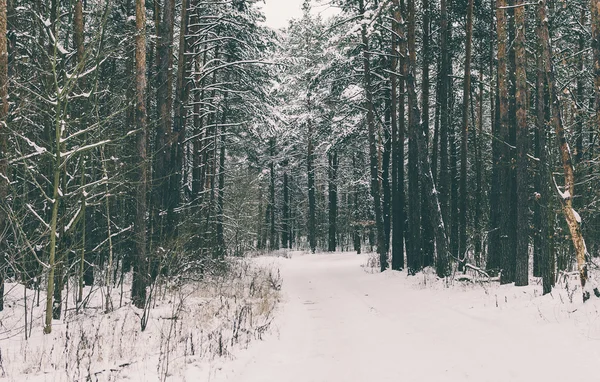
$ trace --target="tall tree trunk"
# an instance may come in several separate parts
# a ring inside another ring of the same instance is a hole
[[[502,134],[501,117],[499,113],[499,107],[500,103],[499,92],[493,92],[494,87],[499,89],[500,83],[499,71],[494,77],[494,64],[495,60],[493,39],[494,35],[494,27],[492,22],[490,28],[490,47],[489,68],[491,81],[490,86],[490,105],[492,121],[491,125],[492,135],[491,141],[492,155],[492,162],[489,197],[489,205],[488,246],[486,266],[487,270],[497,270],[501,268],[501,250],[502,246],[501,233],[501,216],[502,212],[501,201],[501,190],[502,156],[503,145],[502,144]],[[498,11],[495,7],[495,0],[490,0],[491,20]],[[498,63],[498,70],[500,70],[500,60]]]
[[[497,0],[496,14],[497,26],[497,36],[498,42],[497,53],[498,67],[497,71],[498,81],[498,111],[499,115],[496,139],[500,140],[498,149],[499,153],[499,172],[497,185],[500,204],[499,202],[495,207],[499,209],[499,232],[498,236],[499,242],[495,243],[490,242],[490,246],[500,244],[499,259],[499,264],[502,268],[502,281],[506,280],[510,282],[510,278],[507,280],[507,273],[510,266],[505,259],[505,250],[507,238],[506,228],[507,222],[509,193],[508,188],[509,178],[508,180],[509,168],[508,149],[506,149],[506,141],[508,137],[508,118],[509,112],[507,54],[506,5],[506,0]]]
[[[468,153],[469,117],[469,104],[471,89],[471,70],[472,50],[473,28],[473,0],[469,0],[467,14],[465,53],[465,60],[463,88],[462,123],[461,146],[461,165],[459,190],[460,198],[460,206],[459,227],[460,231],[459,238],[459,259],[462,259],[459,263],[459,270],[462,271],[467,255],[467,209],[468,191],[467,187],[468,167],[467,161]]]
[[[196,52],[196,56],[194,62],[195,80],[200,88],[194,90],[193,122],[194,128],[193,151],[192,189],[192,199],[197,207],[201,206],[202,197],[204,186],[203,172],[202,168],[204,164],[203,159],[204,148],[203,141],[205,134],[204,118],[201,104],[205,98],[205,76],[201,76],[207,62],[208,49],[206,44],[203,45],[203,53]],[[197,23],[197,16],[194,16],[193,23]],[[196,29],[194,33],[199,33]]]
[[[7,230],[8,211],[8,207],[5,203],[8,193],[9,179],[8,175],[7,144],[7,136],[6,127],[8,112],[8,56],[7,33],[7,7],[6,0],[0,0],[0,103],[1,101],[0,110],[0,236],[4,235]],[[4,237],[0,242],[0,311],[4,310],[4,279],[6,271],[7,261],[5,257],[5,247],[7,241]]]
[[[146,108],[146,27],[145,0],[136,0],[136,24],[135,47],[136,87],[136,100],[135,127],[137,131],[137,150],[138,170],[136,200],[135,234],[136,256],[134,264],[132,288],[132,301],[135,306],[141,309],[146,305],[146,289],[148,282],[146,223],[147,204],[146,203],[148,178],[148,166],[146,144],[147,139]]]
[[[429,212],[427,202],[427,194],[424,183],[425,182],[421,182],[421,213],[422,235],[422,242],[421,247],[423,252],[422,257],[422,262],[423,266],[428,266],[433,265],[435,248],[434,243],[434,231],[430,224]],[[422,128],[426,141],[426,147],[429,152],[429,129],[430,109],[429,105],[430,89],[430,79],[429,70],[430,60],[424,59],[422,62],[422,88],[421,97],[422,113],[421,120]],[[422,0],[423,22],[422,51],[423,57],[430,57],[430,14],[431,12],[429,0]]]
[[[361,252],[361,232],[359,222],[360,215],[359,194],[358,180],[360,176],[356,158],[356,154],[354,154],[352,159],[353,165],[354,180],[355,184],[353,192],[354,193],[353,208],[352,214],[353,216],[353,243],[354,249],[359,255]]]
[[[187,65],[188,49],[187,39],[188,31],[188,0],[182,0],[181,7],[179,39],[178,60],[175,99],[175,105],[173,127],[172,156],[173,161],[171,179],[170,193],[172,200],[172,205],[175,209],[180,203],[181,194],[180,189],[183,183],[185,143],[187,112],[187,106],[189,95],[189,86],[186,78],[188,73],[188,63]]]
[[[572,207],[572,203],[574,192],[575,177],[571,154],[567,141],[562,120],[561,113],[560,102],[558,97],[557,88],[554,78],[552,59],[552,49],[549,36],[548,23],[546,12],[546,0],[540,0],[538,3],[538,19],[541,20],[540,37],[543,47],[543,55],[545,75],[550,95],[551,115],[551,123],[554,128],[560,150],[564,176],[564,182],[563,191],[557,190],[560,194],[563,212],[569,229],[575,250],[582,291],[583,302],[590,298],[590,292],[587,285],[588,279],[588,270],[586,258],[587,251],[584,239],[581,230],[581,220],[578,214]],[[597,288],[593,290],[596,295],[600,295]]]
[[[363,78],[366,96],[367,122],[369,142],[369,146],[371,186],[371,192],[374,202],[374,207],[377,236],[378,249],[381,271],[387,270],[387,253],[384,243],[385,237],[383,223],[381,202],[379,180],[379,163],[377,150],[376,133],[371,75],[369,43],[367,35],[367,26],[363,23],[361,28],[361,32],[364,74]],[[359,0],[359,14],[364,17],[365,11],[364,0]]]
[[[276,146],[275,138],[271,138],[270,143],[270,155],[271,159],[270,166],[270,186],[269,191],[270,195],[269,199],[270,213],[269,219],[270,223],[270,233],[269,246],[271,251],[278,250],[277,240],[275,218],[276,214],[275,195],[275,144]]]
[[[290,208],[288,216],[289,217],[288,222],[288,228],[289,232],[288,237],[288,248],[292,250],[295,238],[294,230],[296,226],[295,219],[295,215],[294,210]],[[290,174],[288,177],[288,206],[293,206],[293,194],[292,189],[293,179]]]
[[[223,104],[222,109],[220,138],[218,186],[216,207],[215,248],[214,258],[220,261],[224,260],[226,252],[226,246],[224,234],[224,203],[225,181],[225,165],[227,141],[227,131],[226,126],[228,114],[228,93],[226,90],[222,102]],[[225,82],[228,82],[229,76],[229,72],[226,76]]]
[[[516,35],[515,40],[516,96],[517,142],[517,244],[515,276],[515,286],[528,286],[529,256],[529,212],[528,199],[529,191],[528,160],[527,156],[529,140],[527,122],[527,80],[526,76],[525,27],[526,18],[525,9],[522,0],[517,0],[517,6],[514,10]]]
[[[417,140],[421,175],[428,196],[429,216],[431,220],[431,224],[434,228],[434,233],[437,257],[435,265],[438,277],[447,277],[451,272],[450,262],[449,241],[447,235],[438,195],[439,195],[434,183],[430,159],[426,147],[425,135],[421,129]],[[406,79],[406,85],[409,96],[409,109],[412,109],[412,114],[420,118],[420,113],[417,100],[415,79],[416,66],[414,60],[408,60],[408,69],[403,73]],[[404,31],[401,27],[400,39],[404,37]],[[402,18],[400,16],[399,21],[400,26],[404,25]]]
[[[585,31],[579,31],[578,46],[578,52],[580,52],[577,59],[578,73],[577,77],[576,114],[576,128],[575,137],[576,141],[574,157],[575,164],[580,163],[583,158],[583,136],[584,138],[583,129],[584,121],[585,117],[584,104],[586,100],[584,96],[584,59],[585,55],[584,53],[586,40]],[[586,22],[586,9],[582,8],[580,12],[580,24],[583,28]]]
[[[335,252],[337,245],[337,226],[338,204],[338,190],[337,183],[338,161],[338,155],[336,150],[328,154],[329,166],[328,176],[329,178],[329,229],[328,252]]]
[[[166,238],[171,236],[175,227],[173,205],[174,197],[170,189],[173,166],[171,155],[172,133],[172,118],[171,113],[173,101],[172,94],[172,82],[174,22],[175,16],[175,0],[165,0],[162,14],[162,18],[157,26],[158,30],[157,59],[157,84],[156,97],[158,113],[158,121],[156,131],[156,140],[154,162],[154,175],[153,185],[154,199],[153,203],[154,215],[157,219],[154,224],[159,226],[154,228],[159,232],[158,238]],[[166,214],[160,212],[165,210]]]
[[[441,55],[439,100],[440,98],[440,146],[439,189],[439,194],[440,204],[445,222],[449,222],[450,175],[449,162],[449,129],[451,122],[449,103],[449,95],[451,90],[450,69],[450,58],[448,37],[449,29],[449,25],[447,5],[447,0],[441,0],[440,7],[440,12],[441,18],[440,23],[440,43]]]
[[[77,52],[77,62],[79,67],[78,72],[83,71],[84,67],[85,50],[84,43],[84,27],[83,4],[83,0],[76,0],[74,7],[74,41]],[[85,246],[86,238],[86,200],[85,195],[82,198],[82,206],[83,210],[82,215],[82,225],[83,229],[81,230],[82,238],[82,244],[80,253],[78,275],[78,285],[77,302],[81,302],[83,299],[84,275],[85,267],[85,254],[86,250]],[[86,181],[86,176],[82,172],[81,181],[81,187],[84,188]],[[85,84],[85,77],[80,79],[80,85],[82,88]],[[127,62],[127,68],[130,69],[132,65],[130,59]],[[87,172],[86,160],[84,160],[84,172]],[[130,108],[128,108],[127,117],[131,116]],[[130,97],[131,96],[130,87],[127,92]],[[83,110],[79,110],[80,114],[85,114]],[[129,12],[130,7],[128,7],[126,12]],[[129,69],[127,73],[132,73]],[[130,119],[128,122],[132,122]]]
[[[382,209],[384,232],[384,238],[385,252],[389,253],[391,227],[391,197],[390,174],[390,164],[392,147],[391,136],[391,102],[389,92],[386,92],[385,100],[385,104],[383,132],[383,150],[381,163],[382,167],[381,177],[382,195]]]
[[[62,136],[63,97],[60,93],[59,89],[55,88],[56,96],[54,115],[54,131],[52,171],[53,176],[52,187],[52,205],[49,231],[50,239],[48,247],[48,264],[47,287],[45,317],[44,333],[49,334],[52,330],[52,322],[54,311],[53,301],[56,304],[55,295],[55,276],[57,265],[56,256],[58,244],[56,239],[59,235],[58,216],[62,197],[61,184],[62,179],[61,158],[61,150],[63,145]],[[51,64],[55,70],[58,66],[59,49],[57,40],[55,40],[52,49]],[[52,7],[53,17],[55,22],[58,14],[58,5],[53,2]],[[56,30],[56,23],[52,23],[53,29]],[[62,303],[59,299],[58,304]]]
[[[313,140],[314,128],[311,120],[308,124],[307,160],[308,195],[309,208],[308,225],[308,238],[310,249],[312,253],[316,253],[316,210],[315,187],[314,155],[314,145]],[[310,99],[308,102],[308,108],[310,111]]]
[[[398,95],[398,81],[404,82],[404,78],[398,79],[397,74],[399,57],[398,44],[400,12],[401,12],[399,0],[393,0],[392,45],[392,54],[390,75],[391,89],[391,110],[392,138],[392,221],[393,225],[391,242],[392,250],[392,270],[402,270],[404,266],[404,167],[404,132],[399,130],[404,127],[403,121],[404,117],[404,102],[400,103]]]
[[[508,93],[509,101],[508,128],[504,148],[506,152],[505,177],[503,184],[506,188],[505,199],[503,203],[506,211],[503,215],[504,221],[504,229],[503,238],[505,238],[503,248],[503,270],[501,282],[506,283],[514,282],[516,263],[517,241],[517,188],[516,149],[517,118],[516,97],[516,63],[515,44],[513,43],[516,39],[514,11],[515,9],[514,5],[517,0],[508,0],[508,6],[507,10],[508,16],[507,22],[508,40],[511,44],[508,50]]]
[[[554,251],[551,247],[551,229],[553,218],[550,204],[551,188],[549,182],[551,176],[548,167],[546,144],[548,118],[549,112],[548,107],[549,101],[543,54],[544,48],[543,20],[539,17],[543,15],[538,9],[536,24],[537,46],[536,69],[536,120],[535,143],[535,157],[538,158],[535,179],[536,200],[534,206],[533,226],[535,230],[534,241],[534,275],[542,277],[544,294],[550,293],[555,283],[554,271],[555,267]]]
[[[600,129],[600,0],[590,0],[591,16],[592,44],[593,60],[594,89],[595,103],[595,124],[597,129]]]
[[[282,243],[282,248],[288,248],[289,238],[289,209],[290,205],[289,200],[289,186],[288,175],[287,162],[284,163],[283,186],[283,195],[282,218],[282,227],[281,231]]]
[[[421,194],[419,184],[419,152],[418,141],[419,137],[423,132],[421,126],[421,117],[420,113],[415,115],[415,109],[409,106],[418,101],[410,98],[416,95],[416,90],[413,94],[409,89],[408,96],[408,101],[409,105],[408,114],[409,125],[408,156],[408,221],[410,233],[410,249],[407,253],[409,272],[414,274],[423,268],[423,256],[421,244]],[[408,0],[408,68],[416,68],[416,55],[415,0]]]
[[[482,143],[483,129],[483,125],[484,77],[484,71],[482,65],[479,68],[479,84],[477,106],[477,128],[474,135],[475,139],[474,143],[475,147],[475,186],[474,211],[473,225],[474,229],[474,258],[477,267],[481,267],[482,251],[482,220],[483,188],[482,151],[481,147]]]

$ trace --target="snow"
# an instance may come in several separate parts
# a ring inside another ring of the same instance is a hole
[[[593,380],[600,357],[600,305],[592,299],[584,307],[577,297],[572,304],[563,293],[540,297],[541,286],[518,288],[490,283],[479,284],[454,282],[449,288],[432,273],[410,277],[404,272],[367,273],[359,266],[365,263],[367,257],[348,253],[296,256],[289,260],[281,260],[285,306],[278,320],[279,334],[251,347],[212,376],[211,381],[267,382],[272,381],[300,382],[429,381],[534,381]]]
[[[579,214],[575,209],[572,209],[573,215],[574,215],[577,222],[577,223],[581,224],[582,222],[581,216]]]
[[[5,309],[0,315],[0,380],[13,381],[120,381],[125,380],[137,382],[158,381],[206,381],[198,376],[209,373],[219,356],[228,357],[263,336],[269,328],[280,293],[271,286],[270,269],[234,259],[231,263],[232,271],[229,276],[207,275],[200,281],[187,282],[179,289],[174,282],[159,287],[155,293],[146,331],[140,332],[140,318],[144,313],[130,304],[128,296],[131,285],[131,275],[126,275],[124,287],[84,289],[85,308],[78,313],[75,307],[76,283],[72,280],[62,297],[68,297],[68,307],[62,306],[67,318],[53,321],[52,334],[42,334],[45,294],[42,290],[37,306],[35,292],[15,283],[6,283]],[[104,314],[108,292],[115,310]],[[31,326],[30,338],[25,340],[24,321]],[[98,279],[109,280],[107,275],[97,274]],[[186,376],[190,373],[197,376],[191,379]],[[29,314],[24,314],[25,305]],[[26,306],[23,297],[27,295]]]
[[[345,253],[309,255],[293,251],[287,258],[260,257],[253,260],[255,266],[265,269],[280,269],[282,278],[282,305],[275,315],[271,332],[244,346],[231,347],[224,357],[205,358],[191,354],[187,342],[191,335],[199,346],[204,343],[197,338],[210,332],[216,323],[201,321],[210,317],[210,306],[219,301],[193,291],[182,312],[186,316],[175,323],[176,334],[171,345],[164,342],[173,324],[172,316],[180,297],[170,293],[152,314],[147,332],[141,333],[135,330],[140,312],[128,305],[108,315],[90,312],[79,315],[66,327],[55,320],[55,333],[45,338],[36,327],[29,345],[17,338],[8,339],[8,348],[0,341],[4,363],[10,381],[64,381],[66,359],[81,351],[81,380],[87,374],[86,368],[102,380],[158,381],[164,371],[163,346],[172,346],[180,352],[172,356],[168,381],[255,382],[275,382],[454,381],[501,382],[595,380],[600,352],[600,299],[591,298],[585,305],[581,302],[577,275],[564,275],[551,295],[542,296],[538,278],[532,278],[530,287],[501,286],[478,274],[440,280],[430,268],[414,277],[404,272],[388,271],[381,273],[368,267],[374,256]],[[75,338],[84,337],[93,344],[98,336],[105,341],[97,348],[76,347],[65,339],[65,333]],[[19,354],[28,354],[28,359],[18,366],[13,363]],[[9,303],[21,293],[9,287]],[[205,336],[205,352],[217,343]],[[87,365],[90,359],[100,358],[99,364]],[[52,358],[47,352],[54,346],[56,355]],[[15,369],[26,371],[15,378]],[[144,341],[144,346],[136,346],[136,341]],[[201,317],[186,323],[198,313]],[[19,320],[4,325],[19,325]],[[55,370],[49,360],[56,362]]]

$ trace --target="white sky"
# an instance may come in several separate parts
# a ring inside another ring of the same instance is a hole
[[[290,19],[301,17],[302,13],[301,7],[302,7],[303,0],[264,0],[266,4],[262,4],[266,17],[266,24],[274,28],[281,28],[287,26]],[[321,13],[323,17],[327,17],[335,13],[334,9],[328,6],[318,5],[313,2],[312,9],[314,13]]]

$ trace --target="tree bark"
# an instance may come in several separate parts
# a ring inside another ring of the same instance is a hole
[[[600,0],[590,0],[591,18],[592,41],[591,43],[593,55],[593,67],[595,107],[595,120],[596,128],[600,130]]]
[[[427,192],[423,181],[420,185],[421,191],[421,208],[422,240],[421,247],[423,252],[422,266],[428,266],[433,265],[435,248],[434,241],[434,231],[430,223],[429,211],[427,203]],[[429,153],[429,130],[430,108],[429,104],[430,90],[430,79],[429,70],[430,60],[424,58],[422,62],[421,104],[422,112],[421,120],[422,128],[426,141],[426,147]],[[429,0],[422,0],[422,7],[423,17],[422,22],[423,26],[422,47],[422,53],[423,57],[430,57],[430,14],[431,12]]]
[[[173,165],[171,156],[172,134],[172,117],[171,113],[173,101],[172,92],[173,43],[175,11],[175,0],[165,0],[162,17],[157,26],[158,32],[157,57],[157,77],[156,101],[158,113],[158,121],[156,130],[153,180],[154,196],[153,205],[155,221],[155,229],[158,233],[157,239],[163,239],[171,236],[175,227],[174,212],[174,197],[171,188],[173,173]],[[166,211],[165,218],[161,218],[161,211]]]
[[[314,159],[313,126],[312,121],[308,121],[308,131],[307,154],[307,167],[308,189],[309,214],[308,219],[308,238],[310,249],[312,253],[316,253],[316,210],[315,187]],[[308,104],[308,108],[310,111],[310,98]]]
[[[275,138],[271,138],[270,143],[270,155],[271,159],[270,166],[270,190],[269,188],[270,195],[269,199],[270,213],[269,219],[270,223],[270,234],[269,245],[271,252],[278,249],[276,229],[275,218],[276,214],[275,193],[275,144],[276,146]]]
[[[175,105],[173,127],[172,157],[173,161],[170,191],[173,208],[179,206],[181,195],[180,189],[183,183],[184,161],[186,128],[187,112],[187,107],[189,95],[189,86],[186,78],[189,71],[187,62],[188,52],[187,36],[188,32],[188,0],[182,0],[181,6],[178,59],[175,99]]]
[[[417,140],[420,166],[421,172],[421,178],[424,184],[428,196],[429,216],[431,220],[431,224],[434,228],[434,233],[436,248],[436,272],[439,277],[446,277],[451,273],[450,260],[449,243],[439,200],[438,194],[433,178],[430,159],[426,147],[425,135],[421,129]],[[409,94],[409,109],[412,109],[412,114],[420,118],[420,113],[417,100],[415,80],[416,65],[413,60],[408,60],[408,67],[404,74],[406,81],[407,90]],[[401,27],[400,39],[404,37],[404,32]],[[399,21],[400,26],[404,25],[402,18],[400,16]]]
[[[419,149],[418,144],[419,136],[423,133],[421,123],[421,114],[415,114],[415,109],[409,106],[416,103],[418,101],[410,98],[416,95],[416,90],[414,93],[409,90],[408,95],[408,101],[409,107],[408,112],[409,129],[408,150],[408,221],[410,236],[409,245],[411,250],[407,250],[407,258],[409,273],[414,274],[423,268],[423,258],[421,236],[421,229],[422,225],[421,216],[421,194],[419,184]],[[408,0],[408,68],[416,68],[416,41],[415,21],[416,15],[415,4],[415,0]]]
[[[369,43],[368,41],[366,24],[362,23],[361,33],[363,60],[363,66],[364,74],[363,78],[366,96],[367,122],[369,142],[369,146],[371,186],[371,194],[374,201],[375,222],[376,224],[378,249],[380,264],[380,271],[387,269],[387,254],[385,245],[382,245],[385,239],[383,223],[381,202],[379,180],[379,161],[377,151],[377,145],[375,131],[375,123],[371,75]],[[364,17],[365,11],[364,4],[364,0],[359,0],[359,14]]]
[[[404,82],[404,78],[398,79],[397,75],[399,56],[398,45],[400,10],[399,0],[394,0],[392,14],[393,18],[392,25],[392,54],[390,75],[391,89],[391,105],[392,143],[392,224],[393,224],[391,241],[392,253],[392,263],[391,265],[393,270],[402,270],[404,266],[404,181],[404,134],[403,130],[404,124],[404,102],[400,103],[398,95],[398,81]]]
[[[338,188],[337,183],[338,161],[338,155],[336,151],[328,153],[329,167],[328,175],[329,179],[329,229],[328,252],[335,252],[337,245],[337,226],[338,204]]]
[[[548,162],[546,146],[547,128],[549,111],[547,105],[549,104],[547,82],[545,76],[545,70],[543,54],[544,37],[543,30],[543,20],[539,18],[541,14],[538,9],[536,24],[537,45],[536,70],[536,120],[535,143],[535,156],[539,159],[535,176],[535,185],[536,195],[534,207],[533,225],[535,229],[534,242],[534,275],[542,277],[544,295],[550,293],[555,283],[555,267],[554,250],[551,246],[551,223],[554,219],[550,203],[551,189],[548,181],[551,177],[548,167]]]
[[[135,231],[136,256],[134,264],[132,288],[132,302],[138,308],[143,309],[146,303],[146,289],[148,282],[146,229],[146,218],[147,206],[146,202],[148,177],[148,166],[146,144],[147,139],[146,84],[146,27],[145,0],[136,0],[136,24],[135,47],[136,87],[136,100],[135,127],[137,131],[137,155],[138,175],[137,179]]]
[[[471,88],[471,70],[472,50],[473,28],[473,0],[469,0],[467,14],[465,53],[465,61],[463,87],[462,121],[461,142],[461,165],[459,191],[460,196],[459,217],[459,225],[460,229],[459,240],[459,270],[462,271],[466,260],[467,250],[467,201],[469,192],[467,188],[468,166],[467,160],[468,148],[469,120],[469,104]]]
[[[497,53],[498,67],[497,71],[498,81],[498,111],[499,115],[496,139],[499,139],[498,178],[498,197],[500,202],[494,207],[498,208],[499,226],[498,243],[490,243],[490,246],[499,244],[499,259],[498,263],[502,268],[502,282],[511,282],[511,277],[506,277],[513,273],[509,263],[506,259],[506,251],[508,236],[506,229],[508,219],[509,183],[509,165],[508,150],[505,145],[508,138],[509,125],[508,120],[509,114],[507,52],[506,7],[507,5],[506,0],[497,0],[496,14],[497,26],[497,36],[498,42]]]
[[[474,229],[474,255],[475,263],[477,267],[481,266],[483,242],[482,241],[482,205],[484,201],[483,184],[482,153],[483,120],[484,82],[484,72],[483,67],[479,67],[479,84],[477,106],[477,128],[474,135],[475,139],[474,143],[475,149],[475,186],[474,211],[473,225]]]
[[[445,221],[449,221],[450,176],[449,163],[449,127],[451,123],[451,118],[449,104],[449,94],[451,90],[450,73],[450,58],[448,37],[449,29],[449,25],[447,5],[447,0],[441,0],[440,7],[440,47],[441,51],[440,80],[440,145],[439,184],[439,198],[443,216]]]
[[[355,185],[353,191],[354,195],[352,216],[353,214],[353,242],[354,250],[358,253],[356,254],[361,254],[361,232],[359,224],[360,213],[358,180],[360,175],[359,172],[356,157],[354,153],[352,163],[353,161],[353,169]]]
[[[288,177],[287,162],[283,164],[285,168],[283,176],[283,195],[282,218],[282,227],[281,231],[282,243],[282,248],[288,248],[288,244],[290,240],[289,233],[289,184]]]
[[[529,139],[527,121],[527,89],[525,44],[526,20],[525,7],[522,0],[517,0],[517,6],[514,10],[516,35],[515,39],[516,99],[517,141],[517,249],[515,256],[515,286],[528,286],[529,260],[529,210],[528,199],[529,191],[528,160],[527,156]]]
[[[551,114],[551,123],[554,128],[560,150],[564,176],[564,182],[563,191],[557,190],[560,194],[563,213],[569,229],[575,250],[577,263],[582,291],[583,302],[589,299],[591,294],[587,287],[588,275],[587,260],[586,262],[587,251],[584,239],[581,230],[581,220],[579,216],[572,206],[572,202],[574,193],[575,177],[571,153],[566,138],[561,113],[560,102],[558,97],[557,88],[554,78],[552,59],[552,49],[549,36],[548,23],[546,12],[546,0],[540,0],[538,3],[538,19],[541,20],[540,36],[542,41],[545,76],[548,86],[550,96]],[[598,295],[598,290],[594,288],[594,293]]]
[[[391,226],[391,196],[390,173],[390,166],[392,146],[391,137],[391,102],[389,92],[386,92],[383,130],[383,150],[381,163],[382,167],[381,177],[382,195],[382,209],[384,232],[384,243],[386,253],[389,253]]]
[[[7,137],[6,126],[9,109],[8,98],[8,55],[7,32],[7,7],[6,0],[0,0],[0,103],[1,101],[0,110],[0,236],[5,234],[7,230],[8,211],[8,207],[5,203],[8,195],[9,180],[7,153]],[[0,241],[0,311],[4,310],[4,280],[6,271],[7,261],[5,257],[5,247],[7,240],[3,237]]]

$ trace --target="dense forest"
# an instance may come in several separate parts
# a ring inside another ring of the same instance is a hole
[[[597,168],[600,118],[600,2],[592,1],[452,0],[329,0],[338,13],[327,20],[317,15],[305,0],[302,15],[282,31],[267,28],[260,0],[0,0],[0,311],[5,283],[18,283],[45,294],[45,334],[52,331],[52,320],[61,318],[66,285],[77,285],[77,302],[82,303],[86,287],[120,288],[131,271],[131,302],[144,309],[156,280],[219,269],[225,258],[284,248],[301,248],[315,251],[377,251],[379,269],[408,270],[410,275],[432,266],[441,278],[469,269],[520,286],[528,285],[531,275],[542,278],[544,293],[549,293],[560,274],[578,272],[585,300],[600,292],[588,281],[588,268],[600,251],[599,181]],[[117,303],[107,297],[105,311],[111,311]]]

